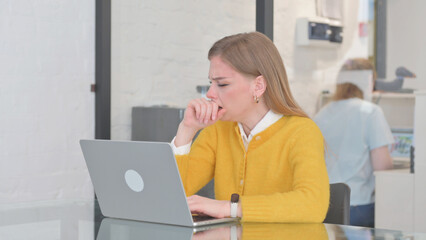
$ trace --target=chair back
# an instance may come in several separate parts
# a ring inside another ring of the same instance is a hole
[[[343,183],[335,183],[330,185],[330,203],[329,207],[324,223],[348,225],[350,224],[350,188],[347,184]]]

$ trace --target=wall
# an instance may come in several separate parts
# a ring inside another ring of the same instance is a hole
[[[424,13],[424,9],[426,9],[426,1],[420,0],[402,1],[404,0],[393,0],[391,1],[387,1],[387,57],[386,62],[387,66],[386,79],[392,81],[395,77],[395,69],[400,66],[404,66],[413,72],[417,75],[417,79],[409,79],[405,80],[403,88],[426,89],[426,68],[424,67],[426,64],[426,46],[424,42],[426,38],[426,32],[419,29],[426,21],[426,16]]]
[[[217,39],[234,33],[255,30],[255,1],[207,1],[185,0],[181,1],[167,0],[160,1],[152,0],[140,1],[120,0],[112,0],[112,7],[112,101],[111,118],[112,126],[111,135],[112,139],[130,139],[131,115],[131,106],[166,105],[184,107],[189,100],[200,96],[196,91],[196,85],[208,85],[208,68],[207,51]]]
[[[140,2],[112,0],[112,13],[112,139],[130,139],[131,119],[131,107],[136,106],[169,105],[184,108],[189,100],[200,96],[195,89],[196,85],[206,85],[209,63],[206,57],[208,50],[215,41],[226,35],[255,30],[255,1],[205,1],[187,0],[178,2],[170,0],[158,2],[153,0]],[[288,73],[291,87],[297,101],[312,116],[316,111],[317,97],[323,88],[329,88],[333,85],[341,64],[348,57],[366,57],[368,53],[367,38],[362,39],[357,36],[358,1],[345,1],[344,11],[345,17],[344,43],[339,47],[333,49],[299,47],[295,45],[295,24],[298,17],[316,17],[315,0],[301,0],[299,1],[274,1],[274,41],[283,57]]]
[[[20,202],[64,198],[93,198],[93,192],[78,142],[82,138],[94,138],[94,94],[89,92],[90,84],[94,82],[94,1],[78,0],[55,1],[43,0],[0,0],[0,7],[0,203]]]

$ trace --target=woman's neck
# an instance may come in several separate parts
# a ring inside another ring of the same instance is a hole
[[[268,112],[269,110],[269,108],[264,105],[265,106],[260,106],[256,109],[254,110],[252,114],[242,121],[240,122],[247,137],[250,133],[253,129],[264,117]]]

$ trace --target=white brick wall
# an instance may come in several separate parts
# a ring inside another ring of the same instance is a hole
[[[195,89],[196,85],[208,85],[208,68],[207,51],[215,41],[224,36],[236,33],[255,30],[255,1],[239,0],[228,1],[224,0],[207,1],[187,0],[183,1],[167,0],[158,1],[154,0],[135,1],[127,0],[114,0],[112,4],[112,131],[112,139],[130,139],[131,106],[146,106],[164,104],[175,106],[185,106],[189,100],[199,96]]]
[[[114,0],[112,9],[112,139],[130,139],[131,131],[131,107],[136,106],[167,105],[185,107],[188,101],[199,96],[195,89],[196,85],[206,85],[209,63],[206,57],[209,49],[216,40],[230,34],[255,30],[255,1],[229,1],[225,0],[207,1],[188,0],[184,1],[164,0],[160,2],[153,0],[138,2],[127,0]],[[295,22],[298,17],[312,17],[316,15],[315,0],[300,0],[298,1],[274,1],[274,41],[284,59],[295,98],[310,115],[314,115],[317,97],[322,89],[332,85],[342,62],[348,57],[366,57],[368,48],[365,40],[358,38],[357,1],[345,1],[345,21],[344,44],[340,47],[332,49],[297,47],[295,43]]]
[[[94,1],[78,0],[55,1],[43,0],[0,0],[0,203],[5,203],[62,198],[93,198],[93,192],[78,142],[82,138],[94,138],[94,94],[89,92],[90,84],[94,82]]]

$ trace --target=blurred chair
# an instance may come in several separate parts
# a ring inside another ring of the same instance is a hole
[[[350,188],[347,184],[343,183],[335,183],[330,185],[330,203],[329,207],[324,223],[348,225],[350,224]]]

